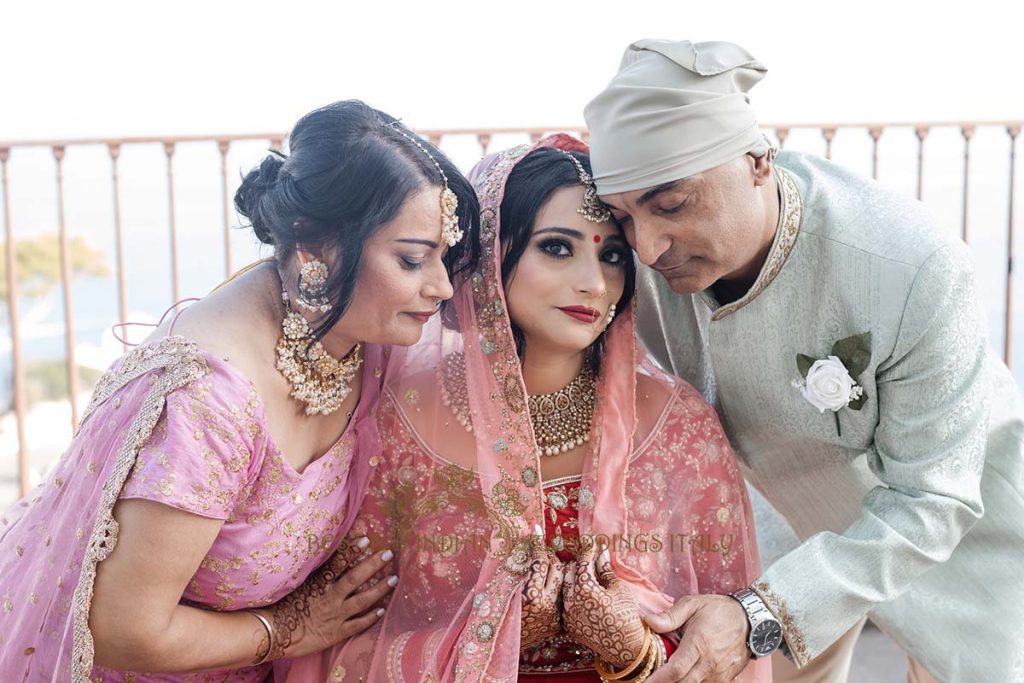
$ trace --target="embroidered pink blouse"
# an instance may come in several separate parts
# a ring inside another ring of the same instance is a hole
[[[225,523],[181,597],[182,604],[218,611],[241,610],[275,603],[298,586],[332,553],[351,521],[347,512],[370,453],[353,460],[377,440],[371,407],[376,401],[374,366],[364,368],[364,397],[346,431],[325,454],[298,473],[284,458],[269,434],[262,403],[248,379],[226,362],[179,337],[132,350],[103,377],[76,437],[45,482],[0,517],[0,596],[0,679],[120,681],[227,681],[246,683],[267,680],[272,665],[193,674],[158,675],[118,671],[92,666],[92,639],[81,644],[80,634],[85,631],[96,559],[105,557],[103,535],[116,542],[116,525],[107,532],[96,532],[113,499],[146,499]],[[128,475],[121,487],[118,472]],[[174,375],[189,377],[174,383]],[[159,389],[170,381],[171,391]]]

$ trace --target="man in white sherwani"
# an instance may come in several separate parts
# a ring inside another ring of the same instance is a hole
[[[817,157],[769,149],[745,94],[764,74],[765,68],[736,44],[645,40],[628,47],[617,75],[586,108],[596,189],[623,227],[640,261],[638,321],[643,339],[663,365],[695,385],[718,410],[752,488],[778,512],[796,542],[771,562],[750,589],[733,595],[684,597],[668,612],[648,618],[661,633],[686,625],[679,650],[649,681],[730,680],[751,656],[767,656],[780,644],[792,664],[776,654],[776,680],[845,681],[854,642],[867,616],[911,654],[910,680],[1024,682],[1024,413],[1019,392],[1007,368],[987,348],[984,319],[974,287],[972,259],[964,243],[942,236],[921,205]],[[761,528],[762,548],[773,545],[771,529]]]

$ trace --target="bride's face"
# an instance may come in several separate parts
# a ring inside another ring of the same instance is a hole
[[[621,298],[625,284],[625,263],[631,256],[628,246],[614,222],[593,223],[576,212],[583,200],[583,186],[568,186],[555,191],[538,211],[527,247],[504,285],[511,319],[524,333],[527,351],[581,352],[590,346],[606,327],[609,309]]]

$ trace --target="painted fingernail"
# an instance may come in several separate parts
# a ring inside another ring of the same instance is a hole
[[[389,549],[382,552],[380,557],[382,561],[390,561],[393,557],[393,552]]]
[[[392,587],[396,586],[399,580],[397,575],[391,575],[387,580],[387,584]]]
[[[544,533],[543,529],[540,524],[536,524],[534,528],[534,535],[542,537]]]
[[[378,618],[383,616],[385,612],[385,608],[378,608],[380,609],[376,610],[376,615]]]
[[[608,548],[609,547],[605,546],[601,553],[600,558],[602,562],[610,562],[610,553]]]
[[[357,547],[360,549],[364,549],[369,546],[370,542],[369,537],[362,537],[357,543]]]

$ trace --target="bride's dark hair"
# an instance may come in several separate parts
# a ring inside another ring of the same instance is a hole
[[[273,150],[243,180],[234,197],[235,209],[248,220],[258,240],[273,247],[278,262],[288,259],[299,246],[321,248],[336,257],[328,283],[328,295],[333,307],[318,323],[313,335],[318,339],[334,325],[349,306],[360,268],[362,251],[367,239],[397,215],[408,196],[428,185],[440,188],[443,178],[428,157],[401,133],[416,135],[391,116],[354,99],[333,103],[308,113],[297,122],[288,139],[289,155]],[[420,140],[448,178],[449,187],[458,197],[458,219],[465,236],[458,244],[448,249],[444,259],[450,278],[472,270],[479,255],[479,211],[477,198],[470,184],[445,154],[425,139]]]
[[[500,209],[500,239],[504,252],[501,265],[502,282],[507,287],[518,263],[530,241],[537,215],[545,203],[555,191],[564,187],[581,186],[574,164],[564,157],[565,152],[549,147],[541,147],[528,154],[516,164],[507,179]],[[630,251],[624,258],[625,283],[622,295],[616,304],[618,310],[624,310],[632,299],[635,287],[636,267]],[[588,349],[588,361],[595,372],[599,369],[604,343],[604,331]],[[525,348],[525,338],[519,327],[511,321],[511,327],[520,359]],[[588,173],[592,173],[588,154],[570,151]]]

